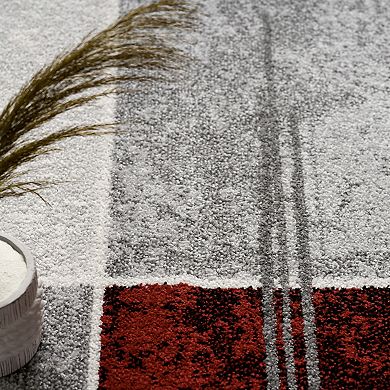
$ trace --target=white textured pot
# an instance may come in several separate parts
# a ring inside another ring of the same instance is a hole
[[[30,361],[36,352],[40,343],[42,328],[43,309],[42,296],[42,290],[39,284],[34,260],[29,250],[20,242],[16,239],[4,233],[0,233],[0,240],[8,244],[23,257],[27,268],[27,273],[18,286],[9,295],[0,301],[0,377],[10,374],[23,366]]]

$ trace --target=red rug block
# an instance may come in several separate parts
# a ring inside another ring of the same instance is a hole
[[[389,308],[390,296],[389,289],[371,288],[362,289],[344,289],[340,290],[324,289],[315,291],[313,298],[316,314],[317,340],[322,388],[327,389],[390,389],[390,312]]]
[[[265,366],[265,345],[263,335],[262,298],[260,289],[208,289],[181,284],[177,285],[145,285],[128,288],[115,286],[106,288],[102,321],[100,376],[100,389],[120,390],[133,389],[265,389],[267,385]],[[386,322],[389,317],[387,305],[389,294],[386,289],[369,288],[365,289],[322,289],[313,291],[313,301],[316,313],[317,344],[322,389],[385,389],[389,379],[389,328]],[[303,334],[304,325],[299,290],[291,290],[290,295],[291,319],[294,350],[294,362],[298,389],[307,389],[307,376],[305,368],[305,346]],[[274,300],[277,323],[275,341],[278,353],[281,388],[286,388],[287,380],[282,324],[283,317],[281,291],[276,291]]]

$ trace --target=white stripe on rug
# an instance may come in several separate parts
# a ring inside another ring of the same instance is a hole
[[[34,177],[70,181],[42,192],[43,197],[50,203],[50,207],[33,195],[20,198],[5,199],[0,202],[0,229],[20,239],[30,248],[36,260],[41,280],[45,286],[59,287],[72,279],[74,285],[86,284],[94,287],[89,355],[88,389],[97,389],[100,343],[100,322],[103,288],[100,283],[104,275],[104,267],[107,245],[106,239],[109,222],[109,200],[112,142],[112,135],[101,138],[74,139],[63,142],[63,151],[45,156],[31,165]],[[104,28],[118,16],[118,2],[114,0],[70,0],[65,2],[57,0],[19,0],[4,3],[0,14],[1,40],[0,85],[0,109],[38,69],[48,63],[65,49],[71,48],[87,34]],[[91,108],[82,109],[63,116],[56,122],[69,126],[73,121],[112,122],[114,114],[114,98],[108,98]],[[55,128],[51,125],[46,130]]]

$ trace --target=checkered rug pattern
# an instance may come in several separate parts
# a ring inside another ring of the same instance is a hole
[[[310,1],[290,0],[202,0],[201,27],[181,43],[195,58],[184,77],[174,84],[149,86],[145,90],[104,100],[59,118],[64,123],[118,120],[126,123],[127,132],[113,137],[65,140],[62,150],[30,164],[34,177],[66,181],[42,193],[50,207],[34,196],[3,200],[0,205],[0,229],[20,239],[32,250],[44,289],[45,307],[43,337],[38,353],[26,367],[0,380],[0,390],[49,389],[388,389],[390,385],[389,313],[390,257],[390,75],[390,2],[383,0]],[[103,28],[128,9],[146,2],[133,0],[13,0],[0,4],[0,109],[34,72],[64,49],[72,47],[87,33]]]

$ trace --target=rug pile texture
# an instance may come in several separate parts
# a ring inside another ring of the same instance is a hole
[[[0,390],[61,389],[388,389],[390,385],[389,339],[390,231],[390,2],[383,0],[310,1],[292,0],[203,0],[202,26],[182,45],[196,57],[183,78],[174,84],[153,85],[136,93],[110,98],[59,119],[64,122],[121,120],[126,123],[126,133],[117,136],[69,140],[63,143],[63,150],[30,164],[35,177],[69,181],[42,192],[50,207],[34,195],[0,202],[0,229],[20,239],[32,250],[44,288],[45,316],[42,345],[31,363],[12,375],[0,379]],[[14,0],[0,3],[0,108],[43,65],[91,31],[101,29],[141,1],[93,0]]]

